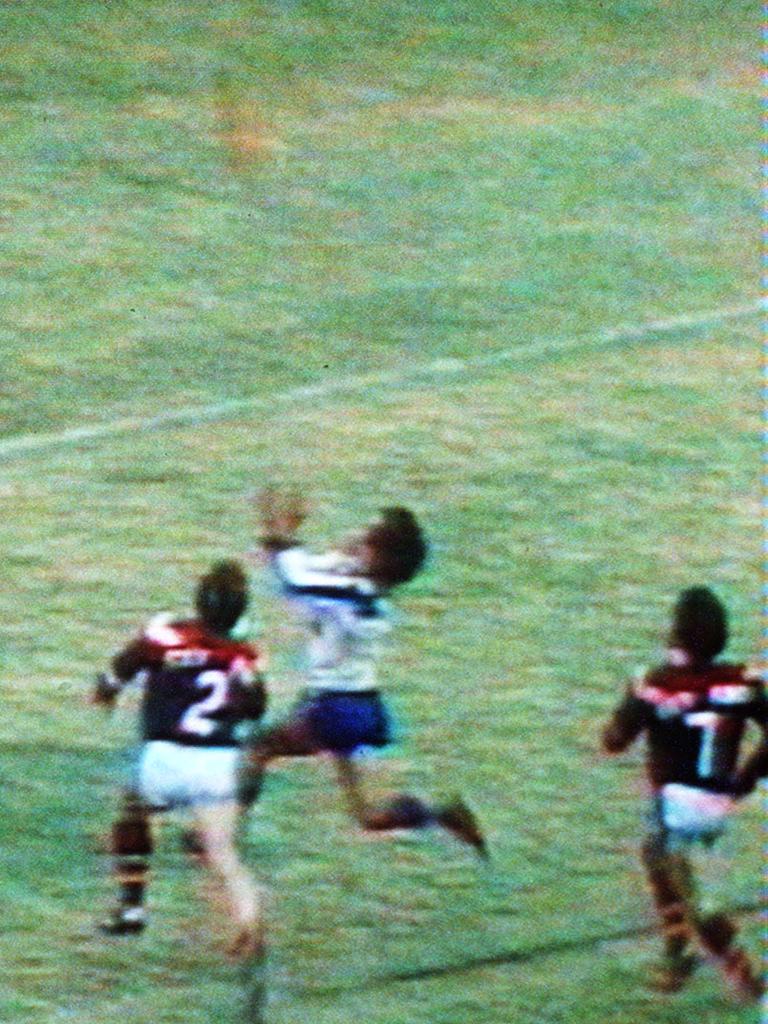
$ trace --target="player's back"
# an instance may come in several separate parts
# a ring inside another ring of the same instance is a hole
[[[726,663],[711,663],[700,667],[666,664],[643,674],[634,688],[634,695],[643,705],[648,745],[648,767],[652,782],[657,786],[673,782],[726,793],[731,789],[738,762],[742,739],[749,720],[765,721],[766,703],[762,681],[754,672],[741,665]]]
[[[382,639],[390,629],[389,619],[382,599],[373,583],[350,568],[349,559],[336,552],[314,555],[297,545],[273,554],[272,564],[284,594],[300,610],[310,629],[307,651],[307,671],[309,685],[316,690],[361,691],[374,689],[376,683],[376,664]]]
[[[217,635],[208,629],[198,620],[174,620],[169,616],[156,616],[128,650],[135,670],[142,673],[143,690],[142,709],[142,733],[145,740],[167,740],[187,745],[206,746],[230,746],[238,743],[235,727],[244,718],[258,717],[258,701],[252,700],[262,689],[259,681],[254,692],[254,681],[260,668],[261,656],[254,646]]]
[[[380,653],[381,641],[389,631],[390,624],[381,601],[371,599],[337,600],[314,604],[310,621],[312,630],[307,650],[309,680],[311,685],[319,689],[364,690],[374,688],[376,680],[376,662]]]

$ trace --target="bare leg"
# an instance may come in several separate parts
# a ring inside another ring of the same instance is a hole
[[[238,932],[232,952],[260,954],[263,950],[264,938],[265,891],[256,885],[240,860],[234,846],[234,836],[239,810],[238,804],[234,800],[212,804],[204,804],[195,808],[195,813],[197,833],[204,850],[205,864],[222,882]]]
[[[487,858],[488,854],[484,838],[472,813],[460,800],[441,807],[432,807],[420,799],[407,794],[397,794],[384,804],[374,807],[369,805],[363,793],[361,773],[350,757],[336,755],[335,761],[339,783],[345,796],[348,808],[354,819],[367,831],[389,831],[401,829],[419,829],[435,824],[439,825],[475,849],[479,856]]]
[[[362,828],[372,827],[368,824],[370,812],[362,788],[362,777],[359,770],[350,757],[341,756],[337,755],[334,759],[338,781],[343,793],[349,812]]]
[[[282,756],[307,756],[318,752],[307,727],[301,718],[296,718],[262,733],[251,743],[242,750],[237,779],[237,804],[240,815],[245,814],[258,800],[262,792],[267,765],[275,758]],[[182,848],[200,865],[205,866],[206,853],[201,837],[193,827],[182,834]]]
[[[248,746],[244,751],[239,783],[238,801],[243,811],[251,807],[259,798],[262,790],[266,768],[270,761],[280,756],[311,756],[319,753],[320,749],[303,717],[298,716],[261,734],[252,745]]]
[[[369,831],[388,831],[400,829],[418,829],[437,823],[462,841],[473,847],[480,857],[487,858],[488,854],[484,838],[473,813],[459,799],[442,807],[432,808],[419,798],[400,793],[381,806],[370,807],[363,791],[361,774],[350,756],[336,753],[334,757],[338,780],[351,815],[362,828]],[[288,722],[264,733],[246,753],[240,788],[239,799],[242,808],[246,809],[257,799],[262,787],[265,768],[271,759],[281,756],[310,756],[321,752],[323,748],[318,744],[306,719],[299,714]]]
[[[397,795],[385,804],[375,807],[369,806],[363,792],[361,773],[351,757],[335,754],[337,777],[345,797],[349,811],[362,828],[371,831],[387,831],[408,828],[420,828],[435,822],[435,816],[428,806],[419,799],[406,795]]]

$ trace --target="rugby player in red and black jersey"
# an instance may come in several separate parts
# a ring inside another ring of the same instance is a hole
[[[198,583],[195,598],[198,617],[186,620],[156,615],[139,635],[112,659],[111,671],[98,677],[92,701],[110,708],[123,687],[134,680],[142,684],[141,731],[143,743],[133,783],[124,795],[122,811],[112,830],[112,847],[120,890],[119,904],[103,928],[111,934],[131,934],[143,930],[146,921],[144,903],[149,857],[152,852],[150,813],[183,808],[192,814],[203,861],[223,883],[238,931],[234,946],[243,952],[257,949],[261,941],[262,897],[235,852],[233,840],[238,806],[236,796],[241,723],[260,719],[266,706],[261,653],[255,646],[233,638],[232,633],[249,603],[246,577],[238,562],[217,563]]]
[[[742,999],[758,999],[765,986],[742,948],[735,943],[736,924],[723,913],[703,915],[697,907],[688,850],[696,843],[710,845],[721,835],[737,801],[752,792],[761,778],[768,774],[768,702],[761,676],[744,665],[716,660],[726,646],[728,634],[727,614],[720,600],[706,587],[696,587],[683,591],[676,604],[666,662],[639,675],[614,712],[602,735],[603,750],[611,755],[623,751],[639,736],[645,736],[647,769],[652,792],[649,828],[642,849],[642,859],[664,935],[665,955],[652,984],[657,990],[669,992],[682,988],[698,961],[689,946],[696,940]],[[761,740],[745,758],[740,756],[746,729],[751,721],[762,731]]]

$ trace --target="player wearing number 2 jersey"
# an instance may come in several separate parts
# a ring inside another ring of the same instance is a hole
[[[652,790],[650,829],[643,846],[643,861],[665,937],[665,958],[653,983],[658,990],[675,991],[683,986],[697,962],[687,949],[695,938],[741,996],[756,999],[763,988],[743,950],[735,944],[736,925],[722,913],[702,917],[696,905],[688,848],[695,843],[712,844],[723,831],[737,800],[754,790],[758,779],[768,774],[768,702],[760,675],[743,666],[715,660],[727,643],[727,619],[724,607],[710,590],[699,587],[684,591],[677,601],[667,660],[663,665],[639,674],[603,731],[603,747],[607,753],[618,753],[643,734],[647,744],[647,768]],[[750,720],[762,730],[762,740],[747,758],[740,758],[743,738]]]
[[[189,809],[193,816],[204,862],[219,876],[227,892],[239,930],[236,945],[249,949],[259,940],[259,895],[235,853],[232,839],[236,813],[237,765],[240,741],[238,729],[242,722],[261,718],[266,702],[260,650],[232,638],[232,629],[245,611],[248,599],[246,579],[238,563],[221,562],[200,580],[196,595],[198,618],[175,620],[168,616],[154,617],[140,634],[112,659],[111,673],[99,676],[93,701],[110,707],[125,684],[138,680],[142,686],[141,729],[143,743],[133,786],[125,795],[122,813],[113,828],[112,843],[121,890],[119,906],[105,927],[112,934],[139,932],[145,925],[144,898],[149,855],[152,851],[149,814],[160,810]]]

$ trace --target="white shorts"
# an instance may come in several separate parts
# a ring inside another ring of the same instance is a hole
[[[240,751],[235,747],[195,747],[164,741],[150,741],[143,746],[138,767],[138,788],[140,796],[153,809],[170,809],[233,800],[237,792],[237,767]]]
[[[735,807],[735,800],[726,794],[715,793],[700,788],[674,783],[661,787],[661,813],[664,826],[672,832],[681,834],[688,839],[710,841],[718,837],[725,829],[729,818]]]

